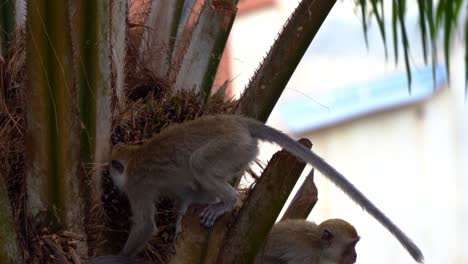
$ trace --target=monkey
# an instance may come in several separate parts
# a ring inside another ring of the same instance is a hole
[[[84,263],[87,264],[144,264],[144,262],[138,261],[128,257],[116,255],[108,255],[106,256],[101,256],[90,259],[89,259]]]
[[[207,227],[212,226],[217,218],[234,207],[238,198],[238,193],[229,183],[233,177],[242,173],[258,154],[258,141],[261,140],[277,144],[295,156],[310,164],[318,170],[385,227],[388,231],[394,235],[416,261],[423,262],[422,252],[413,241],[338,171],[319,156],[282,132],[253,119],[237,115],[221,115],[202,116],[197,119],[169,126],[139,146],[118,145],[113,148],[110,166],[110,175],[117,187],[127,193],[133,213],[133,225],[122,252],[125,256],[133,256],[143,249],[145,244],[157,230],[153,218],[155,211],[153,203],[161,194],[174,199],[179,213],[176,224],[177,234],[181,229],[180,221],[188,206],[195,203],[209,205],[200,213],[201,223]]]
[[[356,262],[357,255],[355,249],[355,247],[360,238],[355,228],[349,223],[341,219],[330,219],[323,222],[320,225],[300,219],[288,219],[283,221],[276,223],[271,230],[265,242],[263,247],[256,257],[255,264],[275,264],[279,263],[290,264],[351,264]]]

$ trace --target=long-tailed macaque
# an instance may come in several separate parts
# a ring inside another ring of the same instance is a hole
[[[279,263],[286,264],[350,264],[355,263],[357,257],[355,246],[360,239],[354,227],[346,221],[339,219],[331,219],[321,223],[320,225],[302,220],[284,220],[274,225],[269,234],[262,249],[257,256],[255,264],[275,264]]]
[[[287,135],[256,120],[236,115],[215,115],[202,117],[198,119],[171,126],[139,146],[129,146],[119,145],[113,148],[110,174],[115,184],[127,194],[132,209],[133,225],[122,253],[128,256],[134,256],[143,249],[145,244],[156,231],[154,220],[155,209],[154,203],[162,194],[175,200],[180,213],[177,222],[177,227],[180,232],[180,221],[188,206],[194,203],[209,204],[200,214],[201,224],[211,227],[217,218],[234,207],[238,198],[238,192],[227,183],[235,176],[240,174],[258,154],[258,139],[277,144],[296,156],[310,164],[321,172],[341,189],[353,200],[376,219],[391,232],[417,261],[422,261],[423,256],[419,248],[388,218],[350,182],[340,173],[316,154],[298,143]]]

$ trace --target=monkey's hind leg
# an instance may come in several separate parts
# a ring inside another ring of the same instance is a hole
[[[207,227],[210,227],[214,225],[214,223],[220,216],[229,211],[232,210],[237,202],[239,194],[232,186],[225,182],[218,181],[217,182],[215,178],[212,183],[217,190],[218,197],[222,200],[221,201],[213,204],[208,205],[200,214],[200,220],[203,225]]]
[[[257,140],[253,138],[247,133],[240,131],[227,136],[222,136],[214,138],[193,152],[190,158],[189,163],[190,169],[198,182],[203,186],[207,179],[216,178],[219,180],[223,180],[228,181],[235,176],[239,176],[239,172],[243,172],[251,161],[254,160],[258,153]]]
[[[157,229],[154,220],[155,211],[155,207],[152,199],[131,199],[129,194],[129,197],[132,214],[133,226],[132,226],[127,240],[121,254],[125,256],[131,257],[135,256],[143,250],[146,244],[157,231]]]
[[[203,193],[208,193],[213,196],[220,199],[220,202],[208,205],[202,212],[200,216],[202,224],[208,227],[212,226],[217,218],[234,207],[238,199],[238,192],[226,182],[236,175],[237,175],[246,168],[250,161],[257,155],[258,149],[256,140],[242,130],[239,131],[233,131],[231,135],[218,137],[196,150],[190,157],[190,168],[195,178],[201,186],[200,195]]]

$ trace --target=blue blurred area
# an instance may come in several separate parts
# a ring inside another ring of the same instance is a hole
[[[411,91],[408,88],[408,83],[405,71],[396,72],[367,81],[328,91],[319,93],[308,93],[307,96],[303,95],[299,95],[291,99],[280,102],[276,107],[275,111],[281,120],[294,134],[299,134],[326,127],[371,113],[385,110],[413,103],[429,97],[438,90],[446,86],[446,73],[444,65],[438,65],[435,69],[435,83],[431,65],[420,69],[413,69]]]

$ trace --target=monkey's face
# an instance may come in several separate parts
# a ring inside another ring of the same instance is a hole
[[[351,264],[356,262],[357,255],[355,249],[355,247],[359,239],[357,232],[353,226],[344,220],[338,219],[330,219],[319,224],[320,235],[321,233],[320,241],[323,258],[331,263],[342,264]]]
[[[355,241],[347,243],[348,244],[343,245],[342,249],[339,263],[342,264],[350,264],[355,263],[357,258],[357,254],[355,248],[355,246],[358,241],[356,239]]]
[[[355,249],[356,244],[359,240],[359,237],[355,237],[351,238],[346,235],[340,234],[342,233],[333,232],[330,230],[324,229],[322,233],[321,241],[323,250],[322,254],[322,258],[326,259],[326,264],[328,260],[329,263],[344,264],[352,264],[356,262],[357,256]]]
[[[126,180],[126,161],[122,160],[112,160],[109,167],[109,173],[114,183],[119,189],[123,190]]]

